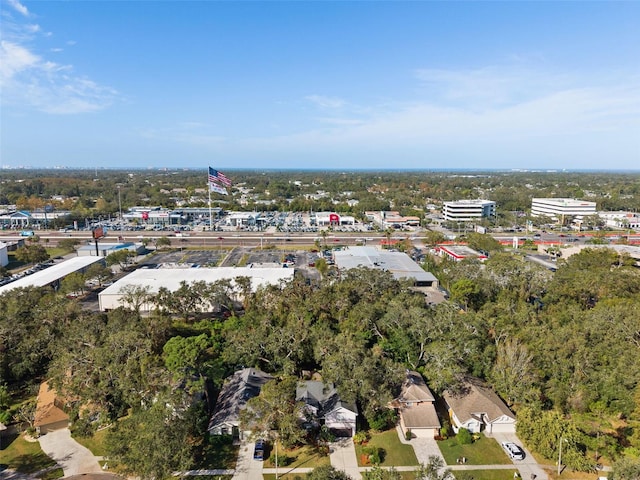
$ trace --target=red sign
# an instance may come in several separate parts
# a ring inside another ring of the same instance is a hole
[[[149,218],[149,212],[145,211],[143,211],[142,214],[142,219],[144,220],[148,220]]]
[[[106,236],[106,233],[103,227],[100,226],[93,229],[92,234],[93,239],[96,240],[100,239]]]
[[[329,216],[329,220],[330,224],[339,224],[340,222],[340,218],[338,214],[332,213]]]

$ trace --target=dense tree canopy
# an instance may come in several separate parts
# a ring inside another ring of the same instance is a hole
[[[194,448],[178,451],[172,469],[187,465],[197,453],[192,440],[205,435],[199,416],[188,414],[191,399],[215,391],[225,377],[241,366],[259,367],[278,378],[258,402],[255,412],[279,411],[278,418],[260,414],[266,428],[277,428],[282,439],[293,444],[303,440],[294,420],[299,413],[293,397],[295,381],[305,371],[314,371],[335,384],[343,399],[357,403],[362,419],[376,425],[401,385],[406,367],[421,371],[436,394],[455,386],[463,376],[471,374],[487,380],[518,413],[521,436],[538,452],[553,457],[560,439],[566,439],[566,464],[579,469],[592,468],[595,459],[586,453],[597,448],[611,457],[640,448],[640,354],[640,275],[627,259],[606,249],[593,249],[559,262],[556,275],[517,256],[497,252],[483,264],[477,262],[443,263],[439,275],[459,305],[451,301],[432,307],[408,284],[396,280],[388,272],[355,269],[312,283],[297,278],[287,286],[269,286],[251,293],[246,282],[182,285],[177,293],[127,292],[125,307],[104,314],[80,310],[79,305],[48,289],[18,289],[0,297],[0,385],[6,384],[10,395],[26,383],[50,376],[57,387],[68,394],[79,416],[113,421],[128,411],[133,415],[114,431],[113,452],[137,474],[151,475],[148,465],[118,450],[129,436],[131,444],[156,442],[134,427],[142,422],[157,422],[175,426],[182,441]],[[175,409],[171,412],[156,406],[159,398],[168,399]],[[143,316],[139,313],[141,304],[153,305],[152,313]],[[623,428],[615,428],[608,419],[624,422]],[[91,404],[92,412],[79,409],[81,404]],[[580,423],[576,413],[592,421]]]

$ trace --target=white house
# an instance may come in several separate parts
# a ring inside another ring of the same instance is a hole
[[[306,411],[320,423],[323,422],[326,427],[332,432],[338,436],[354,436],[356,429],[357,408],[355,406],[342,401],[333,385],[334,384],[317,381],[303,381],[298,384],[296,391],[296,401],[300,401],[304,402]]]
[[[450,390],[445,390],[443,397],[447,405],[452,427],[456,434],[462,427],[473,433],[484,431],[488,432],[515,433],[516,418],[514,414],[490,387],[477,378],[467,377],[460,388],[454,391]]]

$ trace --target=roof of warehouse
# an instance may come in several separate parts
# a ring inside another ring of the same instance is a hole
[[[175,268],[147,269],[143,268],[136,270],[102,291],[99,295],[119,295],[122,288],[129,285],[133,286],[150,287],[152,293],[156,292],[163,286],[170,291],[178,290],[182,281],[188,284],[201,281],[212,283],[220,280],[246,276],[251,278],[253,290],[263,285],[276,284],[283,280],[291,280],[294,275],[294,268],[288,268],[218,267],[219,268]]]
[[[103,260],[103,257],[87,256],[75,257],[29,275],[23,277],[15,281],[0,287],[0,294],[22,287],[40,287],[48,285],[55,281],[63,278],[72,273],[76,272],[85,268],[96,262]]]
[[[418,281],[429,281],[433,282],[437,280],[433,274],[424,270],[406,254],[402,252],[393,252],[366,246],[357,246],[334,252],[335,261],[339,268],[347,269],[356,268],[360,266],[376,269],[387,270],[391,272],[396,279],[414,278]]]

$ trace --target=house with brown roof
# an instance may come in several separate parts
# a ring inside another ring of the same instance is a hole
[[[390,407],[397,409],[399,416],[400,426],[406,437],[409,434],[416,437],[428,438],[433,438],[439,434],[440,424],[434,405],[435,399],[432,393],[426,384],[422,376],[417,372],[408,370],[406,374],[406,378],[402,385],[400,395],[391,402]]]
[[[43,382],[40,386],[38,395],[34,422],[34,426],[39,434],[43,434],[69,427],[69,416],[64,412],[63,407],[64,403],[58,396],[56,391],[49,386],[47,382]]]
[[[477,378],[467,377],[463,382],[460,388],[456,390],[444,390],[443,397],[447,405],[453,431],[457,433],[461,427],[473,433],[484,431],[488,433],[498,432],[509,433],[515,433],[516,418],[514,414],[490,387]]]

